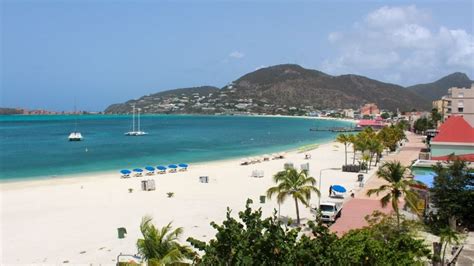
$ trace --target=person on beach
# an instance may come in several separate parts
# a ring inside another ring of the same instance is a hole
[[[331,198],[332,194],[332,184],[329,188],[329,195]]]

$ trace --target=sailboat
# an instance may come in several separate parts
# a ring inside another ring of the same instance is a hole
[[[81,133],[77,131],[77,120],[76,105],[74,108],[75,121],[75,126],[74,131],[70,133],[68,137],[69,141],[81,141],[83,138]]]
[[[137,118],[138,126],[136,131],[135,124],[135,105],[133,106],[132,119],[132,131],[126,132],[125,135],[128,136],[141,136],[146,135],[149,133],[140,130],[140,113],[138,110],[137,114]]]

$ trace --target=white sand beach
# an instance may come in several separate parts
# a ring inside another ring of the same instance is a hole
[[[240,160],[232,160],[212,162],[190,166],[187,172],[170,173],[148,177],[133,177],[123,180],[118,173],[88,174],[80,177],[6,183],[1,183],[1,264],[37,263],[42,264],[56,264],[66,262],[73,264],[115,264],[118,253],[136,254],[136,240],[140,237],[139,226],[142,216],[151,214],[155,224],[161,227],[172,221],[174,227],[184,227],[183,243],[189,235],[203,241],[212,238],[217,232],[208,224],[212,221],[221,222],[225,217],[227,207],[231,208],[234,214],[243,209],[247,198],[254,199],[253,208],[261,207],[265,216],[269,216],[279,206],[273,198],[262,205],[259,201],[259,196],[264,195],[267,189],[274,185],[272,175],[283,169],[284,162],[293,162],[298,168],[302,163],[310,162],[310,175],[319,180],[319,174],[321,169],[341,166],[344,162],[344,146],[336,142],[324,144],[309,152],[313,157],[308,160],[304,159],[304,153],[288,152],[285,159],[273,160],[245,166],[240,166]],[[327,198],[330,184],[339,184],[345,186],[349,190],[358,188],[356,173],[344,173],[339,170],[329,170],[322,173],[322,199]],[[296,219],[294,201],[290,199],[281,206],[281,216]],[[154,179],[156,183],[156,190],[147,192],[140,190],[140,182],[144,179]],[[308,208],[300,207],[302,222],[315,218]],[[124,239],[118,239],[117,227],[125,227],[128,233]],[[252,178],[251,174],[253,170],[264,170],[264,178]],[[199,183],[199,176],[209,176],[209,183]],[[168,198],[166,192],[174,192],[174,197]],[[318,199],[314,196],[311,203],[316,204]],[[129,194],[129,188],[133,188],[133,192]]]

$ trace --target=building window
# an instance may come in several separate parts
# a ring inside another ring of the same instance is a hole
[[[463,98],[464,97],[464,93],[463,92],[459,92],[458,96],[459,98]]]
[[[463,100],[459,100],[458,103],[458,107],[464,107],[464,104]]]
[[[463,107],[459,107],[458,110],[459,113],[462,113],[464,109]]]
[[[447,113],[451,113],[451,108],[448,108],[447,111]]]

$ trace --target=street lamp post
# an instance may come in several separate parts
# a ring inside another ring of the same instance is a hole
[[[317,208],[319,209],[320,208],[321,198],[321,190],[322,176],[322,172],[328,170],[341,170],[341,168],[325,168],[320,170],[319,181],[319,188],[320,194],[318,198],[318,204]]]

